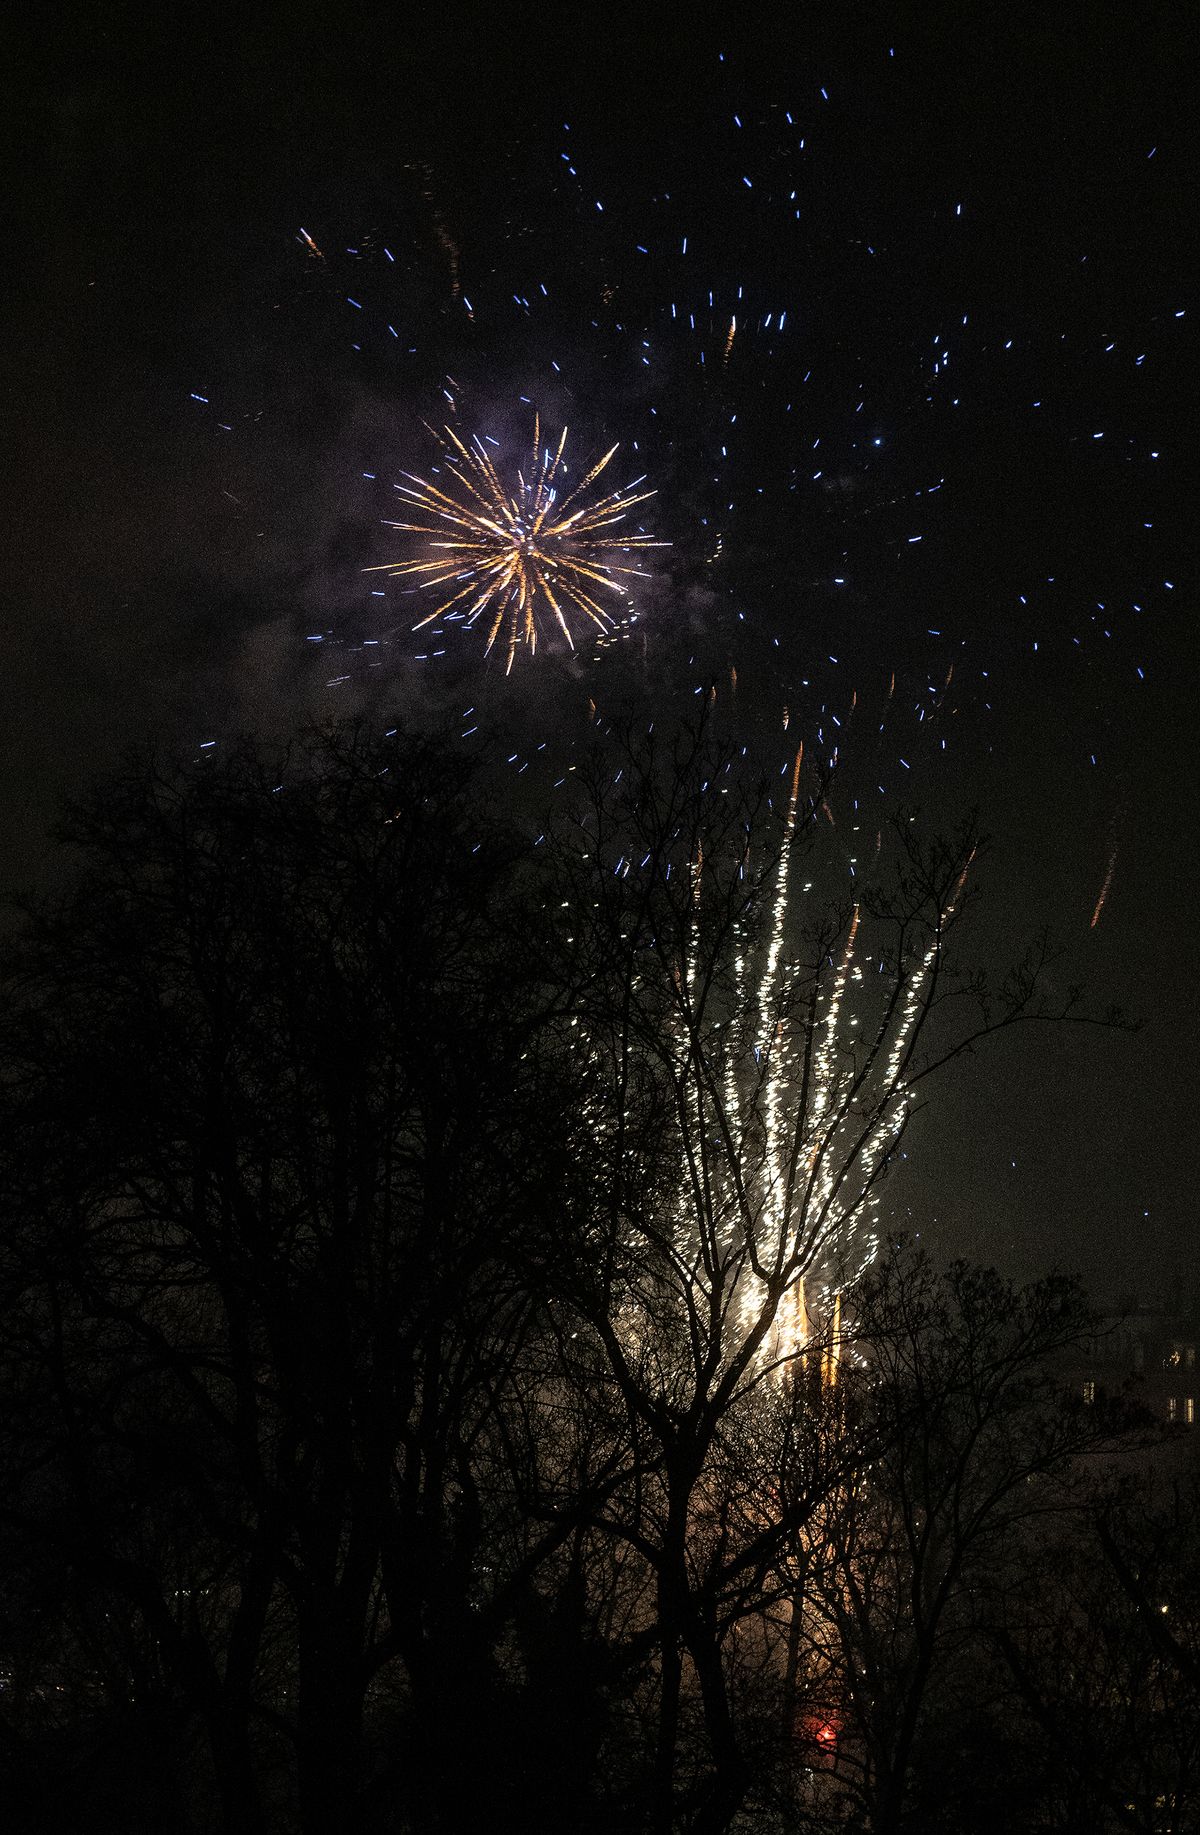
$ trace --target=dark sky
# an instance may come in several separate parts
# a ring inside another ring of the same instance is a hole
[[[1074,1034],[1011,1042],[965,1067],[914,1130],[913,1164],[887,1201],[935,1242],[1027,1271],[1060,1259],[1107,1286],[1195,1285],[1195,617],[1195,28],[1191,9],[1127,5],[1019,18],[1002,8],[832,9],[832,25],[705,28],[679,8],[619,32],[597,12],[440,9],[434,26],[409,8],[290,14],[230,33],[105,7],[61,30],[27,24],[1,81],[15,217],[7,252],[6,414],[15,444],[3,669],[7,779],[0,856],[10,886],[45,873],[44,827],[58,797],[148,731],[183,750],[316,712],[477,721],[512,740],[495,767],[527,802],[588,739],[587,705],[671,717],[717,679],[724,718],[775,768],[798,734],[841,761],[833,808],[846,848],[906,798],[939,823],[976,802],[993,837],[983,942],[1002,953],[1047,921],[1065,950],[1061,972],[1144,1019],[1138,1037]],[[567,657],[552,645],[505,677],[476,634],[414,635],[407,600],[361,568],[400,552],[386,529],[396,472],[437,462],[425,419],[524,445],[534,404],[586,454],[623,442],[617,463],[658,487],[645,526],[670,544],[638,598],[637,638]]]

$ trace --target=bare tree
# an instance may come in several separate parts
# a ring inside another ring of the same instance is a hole
[[[876,1198],[922,1090],[945,1063],[1004,1026],[1072,1014],[1045,1003],[1038,955],[995,989],[951,961],[979,842],[973,828],[930,846],[902,819],[852,886],[822,863],[821,784],[797,759],[775,798],[701,731],[602,763],[543,849],[516,839],[438,746],[343,731],[308,734],[281,757],[249,745],[223,765],[164,775],[144,761],[99,792],[68,827],[80,875],[58,904],[33,913],[6,978],[0,1028],[3,1358],[11,1404],[0,1423],[0,1532],[11,1575],[3,1629],[32,1727],[48,1685],[107,1726],[166,1729],[157,1744],[199,1827],[456,1830],[490,1814],[560,1826],[725,1831],[743,1809],[812,1817],[798,1775],[819,1760],[832,1715],[860,1714],[862,1801],[895,1826],[927,1691],[968,1571],[1012,1500],[983,1511],[979,1532],[923,1556],[917,1655],[863,1695],[859,1642],[884,1635],[911,1548],[904,1510],[944,1504],[899,1490],[920,1428],[887,1301],[927,1307],[916,1341],[951,1387],[960,1314],[880,1272]],[[1054,1334],[1011,1311],[1011,1399],[1024,1353]],[[850,1360],[865,1306],[878,1384],[865,1387]],[[998,1461],[1000,1402],[980,1443]],[[866,1588],[862,1624],[840,1591]]]
[[[696,1831],[728,1828],[751,1776],[730,1693],[739,1588],[811,1521],[827,1485],[838,1491],[841,1454],[804,1485],[747,1493],[740,1449],[755,1445],[750,1471],[783,1470],[796,1443],[796,1414],[778,1403],[779,1385],[801,1394],[806,1372],[837,1385],[841,1295],[875,1256],[874,1198],[923,1086],[947,1062],[1005,1026],[1072,1013],[1072,998],[1053,1009],[1044,997],[1038,953],[993,990],[979,973],[958,971],[947,952],[969,900],[969,875],[981,841],[970,825],[948,843],[922,844],[903,819],[856,900],[820,895],[823,870],[815,818],[824,785],[804,780],[800,755],[780,801],[741,790],[735,761],[713,749],[703,730],[670,747],[631,745],[595,770],[587,815],[561,840],[561,926],[590,971],[578,1001],[578,1051],[586,1066],[596,1200],[573,1302],[602,1359],[613,1411],[635,1451],[629,1484],[597,1518],[635,1553],[653,1579],[659,1686],[650,1824],[666,1834],[681,1808]],[[708,1760],[679,1778],[681,1729],[693,1693],[700,1703]]]
[[[1049,1784],[1056,1800],[1070,1807],[1071,1827],[1150,1834],[1194,1825],[1200,1801],[1200,1669],[1196,1657],[1200,1604],[1197,1588],[1196,1480],[1188,1447],[1169,1431],[1142,1425],[1065,1535],[1043,1549],[995,1630],[995,1643],[1011,1675],[1022,1710],[1053,1756]]]
[[[224,766],[178,778],[140,764],[75,816],[68,832],[84,863],[78,886],[32,921],[9,981],[2,1044],[7,1115],[5,1297],[20,1408],[5,1418],[6,1519],[10,1532],[49,1549],[79,1600],[119,1599],[176,1698],[205,1725],[226,1827],[259,1826],[262,1742],[286,1739],[303,1826],[352,1828],[362,1799],[364,1716],[392,1693],[417,1795],[436,1764],[452,1663],[459,1690],[483,1635],[474,1624],[488,1511],[483,1479],[522,1457],[517,1409],[499,1425],[539,1300],[515,1274],[514,1241],[554,1204],[568,1165],[565,1086],[531,1047],[546,1003],[536,947],[538,901],[513,904],[522,853],[481,823],[463,782],[436,747],[313,734],[280,760],[249,746]]]
[[[993,1273],[956,1264],[942,1276],[900,1245],[881,1255],[856,1296],[860,1444],[871,1449],[848,1484],[828,1494],[817,1525],[820,1556],[809,1569],[809,1633],[841,1690],[838,1775],[874,1832],[930,1823],[932,1812],[922,1795],[948,1795],[950,1780],[929,1773],[939,1763],[937,1730],[985,1701],[993,1632],[1051,1543],[1069,1533],[1088,1496],[1087,1458],[1112,1446],[1114,1426],[1100,1411],[1084,1409],[1063,1383],[1063,1356],[1093,1329],[1093,1322],[1071,1282],[1052,1278],[1018,1290]],[[989,1723],[993,1745],[1002,1737],[1004,1713]]]

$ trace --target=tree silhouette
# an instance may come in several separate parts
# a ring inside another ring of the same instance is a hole
[[[479,1824],[716,1835],[745,1812],[812,1829],[847,1806],[889,1831],[917,1804],[932,1817],[925,1739],[956,1648],[981,1634],[973,1601],[1008,1582],[1011,1551],[1097,1427],[1052,1406],[1053,1358],[1077,1327],[1065,1288],[1013,1293],[986,1274],[933,1275],[880,1251],[876,1198],[920,1095],[958,1054],[1006,1026],[1075,1016],[1044,999],[1041,953],[995,984],[952,959],[969,901],[975,830],[930,845],[902,818],[848,904],[822,863],[821,784],[797,763],[779,798],[698,731],[600,754],[538,848],[488,805],[487,789],[435,742],[332,728],[175,772],[140,758],[73,812],[62,833],[75,870],[65,892],[30,912],[10,954],[0,1008],[0,1306],[2,1313],[0,1716],[13,1803],[25,1787],[31,1827],[77,1820],[181,1829],[452,1832]]]

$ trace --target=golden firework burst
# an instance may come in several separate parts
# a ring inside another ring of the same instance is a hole
[[[408,472],[396,490],[423,520],[389,522],[388,527],[428,539],[426,556],[369,567],[438,594],[437,606],[412,627],[416,631],[444,616],[457,615],[468,629],[485,620],[488,653],[504,631],[510,671],[519,644],[536,651],[539,627],[551,619],[574,649],[569,619],[577,616],[606,633],[618,622],[596,595],[605,592],[627,600],[626,578],[648,577],[644,570],[611,557],[669,545],[621,528],[632,509],[656,494],[641,488],[644,478],[598,497],[592,489],[619,449],[615,444],[574,486],[568,485],[564,460],[568,429],[564,427],[556,447],[542,446],[540,420],[535,416],[529,470],[517,469],[514,484],[506,484],[478,434],[467,445],[452,428],[434,431],[454,482],[437,485]]]

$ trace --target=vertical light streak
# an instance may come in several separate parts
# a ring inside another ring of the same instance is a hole
[[[1114,873],[1118,850],[1115,846],[1110,856],[1106,872],[1094,909],[1090,922],[1089,929],[1095,929],[1098,923],[1110,889]]]

